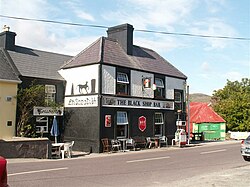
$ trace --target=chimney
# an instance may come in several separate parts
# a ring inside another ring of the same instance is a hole
[[[115,26],[110,28],[109,27],[107,31],[108,37],[109,38],[116,39],[118,42],[122,47],[128,55],[132,55],[133,53],[133,31],[134,29],[132,25],[128,24],[123,24],[121,25]]]
[[[7,50],[11,50],[14,51],[15,49],[15,39],[16,33],[12,32],[9,31],[10,27],[9,27],[5,25],[4,24],[3,30],[4,31],[0,33],[0,47],[1,47]]]

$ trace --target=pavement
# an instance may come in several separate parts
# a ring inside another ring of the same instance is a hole
[[[131,154],[139,154],[144,152],[147,151],[153,152],[158,151],[163,151],[167,149],[184,149],[189,147],[204,146],[211,146],[221,144],[227,144],[238,143],[241,141],[235,140],[230,140],[226,141],[202,141],[204,142],[198,141],[193,141],[189,144],[181,148],[177,146],[172,146],[157,148],[147,149],[143,149],[135,151],[118,152],[100,153],[93,153],[77,151],[73,151],[72,156],[72,158],[58,159],[52,158],[54,159],[48,159],[28,158],[8,158],[7,160],[8,164],[14,163],[33,162],[55,161],[63,161],[71,159],[81,159],[88,158],[101,157],[118,155]]]

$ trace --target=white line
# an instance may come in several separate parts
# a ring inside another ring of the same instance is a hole
[[[164,157],[160,157],[152,158],[145,159],[135,160],[127,161],[127,163],[141,162],[146,161],[157,160],[171,158],[168,156]]]
[[[69,168],[67,167],[63,167],[65,168],[56,168],[50,169],[40,170],[30,171],[17,173],[9,174],[7,175],[10,176],[20,175],[27,174],[35,173],[44,172],[51,171],[64,170]]]
[[[217,150],[205,152],[201,152],[200,154],[209,154],[214,153],[227,151],[227,149],[220,149],[222,150]]]

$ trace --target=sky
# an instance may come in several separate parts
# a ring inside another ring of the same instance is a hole
[[[190,93],[201,93],[209,95],[213,94],[215,90],[223,89],[228,80],[233,81],[241,81],[242,78],[250,78],[250,0],[133,0],[62,0],[58,1],[50,0],[0,0],[0,15],[24,18],[39,19],[63,22],[110,27],[126,23],[133,25],[134,29],[134,44],[154,50],[187,76],[187,83],[190,89]],[[102,36],[107,36],[107,28],[74,26],[62,24],[56,24],[41,22],[19,20],[0,17],[0,26],[8,25],[11,31],[16,33],[16,44],[21,46],[75,56],[92,43]],[[162,34],[141,32],[138,30],[149,30],[176,33],[201,35],[224,36],[246,38],[246,40],[226,39],[183,36],[182,35]]]

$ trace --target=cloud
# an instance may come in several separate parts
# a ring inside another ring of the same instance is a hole
[[[226,73],[223,75],[224,78],[229,80],[231,81],[235,81],[238,80],[239,81],[245,76],[243,75],[239,72],[235,71],[231,71]]]
[[[195,1],[191,0],[187,1],[177,0],[167,0],[169,1],[161,0],[156,1],[154,0],[130,0],[122,2],[124,7],[126,7],[126,12],[124,8],[121,12],[121,10],[117,10],[103,14],[103,18],[109,19],[111,17],[119,22],[125,22],[129,21],[138,29],[144,29],[149,27],[153,27],[162,28],[173,30],[175,28],[172,26],[181,23],[190,13],[194,5]]]
[[[211,70],[210,64],[206,62],[203,62],[201,65],[201,70],[205,72],[210,72]]]
[[[202,35],[217,36],[235,36],[237,35],[235,29],[229,25],[225,23],[221,20],[217,18],[209,18],[206,20],[202,21],[194,22],[191,29],[189,29],[191,33],[196,34]],[[222,39],[210,38],[206,38],[206,40],[209,45],[209,46],[205,48],[206,50],[219,49],[223,49],[233,42],[231,41]]]

